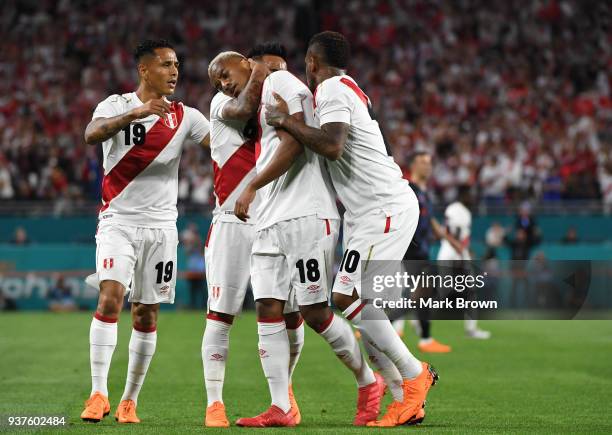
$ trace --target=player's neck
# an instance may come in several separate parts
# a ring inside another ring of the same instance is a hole
[[[140,100],[142,103],[146,103],[150,100],[155,99],[160,99],[165,96],[163,95],[162,95],[157,92],[153,91],[143,84],[141,83],[135,92],[137,96]]]
[[[346,71],[341,69],[330,67],[326,67],[321,70],[319,77],[319,84],[328,79],[337,76],[345,75]]]

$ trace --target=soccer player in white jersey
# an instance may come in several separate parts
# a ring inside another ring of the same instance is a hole
[[[394,401],[381,420],[370,422],[368,426],[391,426],[420,421],[424,417],[423,408],[427,394],[437,377],[433,369],[413,356],[396,333],[388,319],[378,320],[385,313],[375,313],[374,306],[361,299],[361,261],[378,260],[401,260],[412,238],[418,222],[419,208],[415,195],[391,156],[377,122],[373,116],[369,98],[345,72],[348,65],[349,45],[343,35],[335,32],[322,32],[311,38],[305,60],[308,84],[314,95],[315,116],[320,127],[315,128],[287,115],[286,105],[282,98],[277,98],[277,104],[267,107],[267,123],[287,132],[307,148],[325,157],[333,185],[346,210],[344,217],[344,254],[333,288],[333,302],[361,333],[371,360],[380,370],[394,397]]]
[[[383,380],[377,379],[368,365],[348,324],[333,314],[328,305],[328,296],[334,247],[336,243],[339,219],[327,173],[320,158],[309,150],[305,149],[284,131],[278,131],[265,123],[264,115],[259,113],[260,140],[256,152],[257,175],[249,184],[236,202],[234,211],[238,218],[249,220],[250,206],[257,193],[260,203],[257,209],[256,233],[251,256],[251,279],[257,308],[260,358],[271,394],[271,407],[256,417],[239,419],[236,424],[249,427],[294,426],[295,421],[291,413],[288,392],[289,345],[283,313],[283,306],[294,303],[292,292],[307,324],[322,336],[345,365],[354,373],[359,387],[357,412],[353,424],[362,426],[376,418],[379,411]],[[304,84],[287,71],[278,71],[269,75],[263,86],[261,104],[272,102],[276,92],[288,101],[291,116],[312,124],[312,95]],[[219,67],[226,80],[222,88],[239,94],[243,85],[235,77],[241,77],[240,69],[248,68],[248,63],[222,58]]]
[[[251,62],[252,68],[250,75],[248,69],[239,70],[241,83],[246,83],[239,95],[225,95],[222,91],[226,79],[222,77],[219,60],[224,58],[229,61],[248,62],[241,55],[231,52],[224,52],[210,63],[209,76],[212,86],[219,90],[212,100],[210,112],[211,134],[210,146],[214,169],[214,189],[216,205],[205,246],[206,271],[209,297],[207,319],[202,345],[202,354],[207,400],[205,423],[206,427],[229,427],[222,395],[226,363],[228,356],[230,330],[235,316],[241,311],[250,277],[250,255],[255,234],[256,214],[252,214],[248,222],[244,222],[234,216],[235,201],[255,175],[255,152],[257,136],[256,114],[259,107],[263,83],[269,71],[286,70],[285,48],[279,44],[266,43],[255,46],[248,55],[264,62]],[[294,311],[284,313],[290,348],[289,378],[291,378],[304,344],[304,333],[303,320],[296,306]],[[289,394],[296,425],[302,420],[290,383]]]
[[[442,239],[441,246],[436,260],[443,261],[470,261],[471,257],[469,249],[471,233],[472,215],[469,208],[472,202],[470,188],[467,184],[458,187],[458,199],[454,202],[448,205],[444,212],[446,229],[461,245],[462,250],[458,251],[448,240]],[[477,327],[477,319],[465,318],[465,332],[468,337],[478,339],[486,339],[490,338],[490,332]]]
[[[139,393],[156,347],[156,327],[160,303],[173,303],[177,269],[176,265],[178,238],[176,224],[177,214],[178,170],[181,153],[186,139],[207,145],[209,138],[209,123],[199,110],[165,99],[174,93],[177,82],[179,65],[175,51],[166,40],[146,40],[137,47],[134,54],[138,69],[139,85],[135,92],[111,96],[99,103],[85,132],[85,141],[89,144],[103,143],[104,177],[102,187],[102,202],[96,239],[96,273],[86,281],[100,290],[97,308],[90,329],[90,353],[92,389],[81,417],[85,421],[98,422],[110,412],[107,384],[108,371],[117,341],[117,323],[125,294],[129,293],[133,328],[130,341],[127,378],[124,392],[114,417],[121,423],[139,423],[136,408]]]

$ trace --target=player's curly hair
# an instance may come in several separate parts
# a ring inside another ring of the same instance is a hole
[[[164,39],[148,39],[139,43],[135,49],[133,53],[134,60],[138,63],[143,56],[150,55],[155,55],[155,49],[162,48],[166,48],[175,49],[170,42]]]
[[[285,46],[279,42],[273,41],[268,41],[254,45],[248,53],[246,58],[252,58],[256,59],[260,58],[265,55],[278,56],[285,60],[287,56],[287,51]]]
[[[325,31],[315,35],[310,39],[309,48],[315,46],[323,57],[323,61],[329,66],[341,69],[346,69],[348,65],[350,57],[350,45],[347,39],[341,33],[330,31]]]

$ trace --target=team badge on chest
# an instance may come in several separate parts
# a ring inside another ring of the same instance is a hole
[[[172,112],[165,115],[167,116],[164,119],[164,124],[168,127],[172,129],[174,129],[178,126],[178,122],[177,118],[176,113]]]

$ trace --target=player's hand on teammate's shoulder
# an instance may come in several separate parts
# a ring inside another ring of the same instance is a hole
[[[160,98],[162,99],[152,99],[148,101],[141,106],[134,109],[132,111],[136,119],[140,119],[144,118],[153,114],[164,118],[166,114],[170,112],[170,104],[166,99]]]
[[[279,95],[275,92],[273,92],[273,96],[276,102],[272,105],[270,104],[266,104],[266,120],[267,124],[276,127],[281,127],[285,117],[289,116],[289,111],[288,106],[284,99]]]
[[[248,213],[250,205],[254,200],[256,195],[256,191],[249,183],[240,196],[237,200],[235,204],[234,211],[235,216],[242,221],[246,222],[250,217]]]
[[[251,70],[251,74],[260,74],[264,76],[264,77],[268,75],[270,72],[267,66],[263,61],[250,58],[248,60]]]

